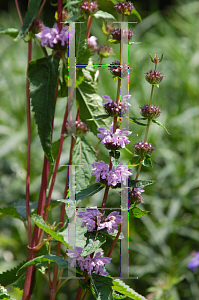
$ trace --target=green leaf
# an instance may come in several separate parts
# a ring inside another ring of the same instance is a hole
[[[112,287],[113,283],[113,279],[109,277],[105,276],[98,275],[96,274],[92,274],[91,281],[91,290],[96,300],[113,300],[113,296],[112,294],[113,292]]]
[[[11,37],[16,38],[17,35],[19,31],[17,30],[19,29],[11,28],[1,28],[0,30],[0,34],[9,35]]]
[[[91,131],[96,135],[98,134],[97,128],[101,127],[106,128],[110,128],[109,121],[108,123],[106,118],[106,120],[98,120],[88,121],[88,119],[94,119],[96,115],[104,114],[104,109],[102,104],[103,102],[102,98],[98,95],[97,90],[97,83],[95,82],[94,81],[93,77],[95,72],[91,68],[87,67],[89,68],[82,69],[84,75],[84,79],[82,83],[77,87],[76,94],[76,98],[79,104],[80,117],[82,121],[86,123]]]
[[[76,233],[75,235],[76,239],[76,247],[79,247],[84,248],[86,243],[87,239],[85,236],[85,234],[87,231],[87,226],[81,227],[82,223],[83,222],[79,223],[77,222],[75,223],[75,227],[74,229]],[[69,231],[67,227],[63,232],[60,233],[63,237],[66,243],[68,244],[70,241],[68,237],[68,231]]]
[[[31,265],[35,265],[35,264],[39,263],[48,262],[46,261],[54,262],[58,264],[59,268],[66,269],[68,268],[68,262],[64,259],[61,257],[55,255],[49,254],[47,255],[43,255],[35,258],[27,262],[21,266],[21,267],[18,271],[22,270],[22,269]]]
[[[168,134],[170,135],[170,134],[164,125],[160,123],[160,122],[156,120],[152,120],[152,122],[158,125],[164,129],[165,129]]]
[[[100,233],[99,233],[96,238],[96,233],[94,232],[87,232],[85,235],[86,239],[87,238],[85,247],[84,248],[81,254],[81,256],[86,256],[94,252],[99,252],[102,250],[99,250],[100,246],[106,242],[106,238],[104,234]],[[97,251],[98,250],[100,251]]]
[[[132,207],[132,210],[130,206],[131,211],[133,215],[133,217],[138,218],[139,218],[147,214],[148,213],[150,212],[148,211],[144,211],[142,210],[138,207]]]
[[[30,90],[30,97],[32,100],[32,105],[37,126],[38,126],[38,132],[44,152],[49,162],[53,164],[53,159],[51,145],[51,129],[52,131],[51,123],[54,115],[55,107],[55,94],[59,72],[58,73],[59,62],[60,58],[56,56],[48,56],[31,62],[30,61],[28,72],[29,72]]]
[[[95,116],[94,118],[90,119],[86,120],[88,121],[91,121],[96,120],[105,119],[109,117],[110,116],[106,114],[102,114],[102,115]]]
[[[98,18],[111,19],[115,20],[115,18],[112,14],[105,12],[101,10],[98,10],[93,16],[98,19]]]
[[[18,270],[23,266],[25,262],[21,262],[18,266],[10,270],[8,270],[0,274],[0,285],[6,286],[13,285],[15,284],[16,288],[17,286],[15,283],[20,280],[20,279],[24,277],[25,273],[25,271],[21,273],[19,274],[21,275],[17,275]]]
[[[140,187],[144,187],[148,185],[150,185],[156,182],[153,180],[135,180],[129,179],[129,187],[136,188]]]
[[[69,197],[69,199],[74,200],[82,200],[88,198],[97,193],[105,187],[104,185],[98,182],[96,183],[95,183],[89,186],[89,187],[82,190],[78,193]],[[67,204],[67,199],[65,199],[65,200]]]
[[[152,162],[150,156],[151,155],[146,155],[143,161],[142,162],[143,165],[147,167],[152,167]]]
[[[74,48],[74,53],[76,49],[76,65],[77,64],[88,64],[88,60],[91,54],[87,47],[87,42],[86,35],[87,29],[85,21],[84,23],[76,23],[75,31],[76,37],[76,48],[75,50]]]
[[[69,2],[65,5],[64,5],[63,9],[65,9],[65,8],[70,6],[73,5],[79,4],[80,0],[78,1],[71,1]]]
[[[131,12],[131,14],[135,14],[140,21],[142,22],[142,19],[139,13],[138,14],[138,10],[137,12],[134,8]]]
[[[24,37],[27,32],[29,29],[34,19],[35,19],[38,12],[38,10],[40,6],[41,0],[31,0],[29,4],[29,7],[24,19],[23,24],[18,34],[18,35],[15,40],[16,41]]]
[[[21,199],[15,203],[14,206],[15,207],[17,211],[20,215],[23,220],[27,220],[26,207],[26,201],[25,199]],[[29,202],[30,212],[31,213],[33,213],[36,209],[38,205],[38,201],[34,202]]]
[[[139,165],[140,161],[140,157],[139,156],[135,156],[131,158],[128,163],[129,166],[135,166]]]
[[[42,229],[47,233],[52,236],[55,240],[59,241],[65,245],[67,248],[68,246],[68,245],[64,240],[63,236],[60,233],[56,232],[49,228],[49,227],[45,222],[41,216],[34,214],[36,215],[32,215],[32,219],[38,227]]]
[[[120,43],[118,40],[112,39],[107,40],[111,43],[116,44]]]
[[[138,121],[137,122],[137,118],[127,117],[124,118],[128,118],[130,122],[135,123],[142,126],[147,126],[147,124],[142,123]]]
[[[92,173],[92,168],[91,163],[93,163],[96,159],[96,152],[92,146],[90,146],[84,137],[77,137],[76,144],[73,151],[72,162],[72,164],[76,166],[75,168],[76,180],[76,191],[78,192],[83,189],[85,189],[88,185],[89,184]]]
[[[114,281],[113,279],[113,290],[125,295],[132,299],[137,300],[145,300],[147,299],[136,292],[131,288],[119,279],[115,279]]]
[[[118,294],[114,291],[113,290],[113,295],[114,299],[125,299],[126,297],[126,295],[122,295]]]
[[[6,207],[0,208],[0,217],[3,216],[7,216],[11,217],[16,218],[23,221],[23,219],[20,215],[17,210],[14,206],[10,206]]]

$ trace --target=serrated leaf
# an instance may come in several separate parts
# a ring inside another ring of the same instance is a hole
[[[55,240],[59,241],[65,245],[67,248],[68,246],[68,245],[64,240],[63,236],[60,233],[56,232],[49,228],[49,227],[45,222],[41,216],[34,214],[36,215],[32,215],[32,219],[38,227],[42,229],[47,233],[52,236]]]
[[[115,279],[114,281],[113,279],[113,290],[121,293],[122,294],[123,294],[134,300],[145,300],[147,299],[136,292],[131,288],[119,279]]]
[[[96,300],[113,300],[113,291],[112,287],[113,283],[113,279],[109,277],[105,276],[98,275],[96,274],[92,274],[91,281],[91,290]]]
[[[102,114],[102,115],[95,116],[94,118],[90,119],[86,120],[88,121],[91,121],[96,120],[105,119],[109,117],[110,116],[106,114]]]
[[[18,212],[14,206],[10,206],[6,207],[0,208],[0,217],[3,216],[7,216],[11,217],[16,218],[23,221],[23,219]]]
[[[32,100],[31,102],[37,126],[38,126],[38,132],[44,152],[49,162],[53,164],[53,159],[51,145],[51,131],[52,129],[51,124],[53,117],[55,109],[55,101],[54,103],[56,87],[59,73],[58,71],[59,63],[60,58],[56,56],[48,56],[43,58],[30,62],[28,71],[30,76],[28,76],[30,83],[30,97]]]
[[[97,237],[95,232],[87,232],[85,235],[87,239],[86,242],[86,244],[81,254],[81,256],[86,256],[96,251],[100,248],[100,246],[106,242],[106,238],[104,234],[100,233],[99,233]],[[99,250],[98,252],[100,252]]]
[[[61,257],[54,255],[49,254],[47,255],[43,255],[35,258],[27,262],[22,266],[21,267],[18,271],[18,272],[26,267],[31,266],[29,265],[34,265],[38,263],[48,262],[47,261],[58,263],[56,264],[60,267],[58,268],[67,269],[68,267],[68,262],[64,259]]]
[[[138,10],[137,12],[134,8],[131,12],[131,14],[135,14],[140,21],[142,22],[142,19],[139,13],[138,14]]]
[[[1,28],[0,30],[0,34],[5,35],[9,35],[11,37],[16,38],[17,35],[19,31],[17,30],[19,29],[11,28]]]
[[[98,134],[97,128],[101,127],[109,129],[110,128],[109,123],[107,120],[108,119],[88,121],[88,119],[94,119],[96,115],[103,114],[104,114],[104,109],[102,103],[103,103],[103,99],[98,95],[97,90],[97,83],[95,82],[94,81],[93,77],[95,73],[96,72],[92,72],[92,68],[87,67],[89,68],[82,69],[82,71],[84,75],[84,79],[82,83],[77,87],[76,94],[76,98],[79,104],[80,117],[82,121],[86,123],[90,130],[96,135]]]
[[[35,19],[38,12],[40,6],[41,0],[31,0],[29,4],[29,7],[24,19],[23,24],[18,34],[18,35],[15,40],[16,41],[24,37],[31,25],[34,19]]]
[[[139,218],[147,214],[148,213],[150,212],[148,211],[144,211],[139,208],[139,207],[135,207],[131,209],[132,208],[130,208],[133,215],[133,217],[138,218]]]
[[[135,180],[129,179],[129,187],[136,188],[140,187],[144,187],[148,185],[150,185],[156,182],[154,181],[156,180]]]
[[[122,295],[118,294],[114,291],[113,290],[113,295],[114,299],[124,299],[128,296],[125,295]]]
[[[150,156],[151,155],[146,155],[146,156],[142,162],[143,165],[147,167],[152,167],[152,162]]]
[[[76,37],[76,45],[74,51],[75,52],[76,50],[76,64],[88,64],[88,60],[91,54],[87,47],[86,33],[87,31],[86,23],[85,22],[83,23],[76,23],[75,31]],[[69,50],[70,52],[70,49]]]
[[[171,135],[168,131],[165,126],[158,121],[156,120],[152,120],[152,122],[158,125],[164,129],[165,129],[168,134]]]
[[[111,14],[101,10],[98,10],[93,16],[98,19],[99,18],[107,19],[111,19],[115,20],[115,17]]]
[[[7,286],[12,285],[17,282],[20,278],[22,278],[25,273],[25,271],[21,273],[19,274],[21,275],[16,275],[18,271],[22,266],[26,262],[21,262],[18,266],[10,270],[8,270],[6,271],[1,274],[0,275],[0,284],[4,286]]]
[[[77,137],[76,143],[73,151],[72,160],[72,164],[76,166],[75,168],[76,180],[76,191],[79,192],[80,190],[85,189],[88,185],[90,181],[90,179],[92,175],[92,168],[91,164],[96,160],[96,152],[92,146],[90,146],[84,137]]]

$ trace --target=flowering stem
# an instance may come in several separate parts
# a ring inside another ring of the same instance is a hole
[[[146,143],[148,135],[149,128],[150,124],[150,119],[148,119],[146,130],[145,134],[144,143]],[[135,180],[137,180],[139,176],[142,164],[142,162],[140,162],[137,172]],[[153,93],[154,87],[154,85],[152,85],[150,99],[150,106],[151,108],[152,100]]]
[[[15,2],[18,13],[21,23],[23,24],[23,20],[21,14],[18,2],[18,0],[15,0]]]

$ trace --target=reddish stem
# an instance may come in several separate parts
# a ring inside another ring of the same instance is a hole
[[[88,289],[87,292],[86,290],[82,299],[82,300],[86,300],[85,299],[88,293]]]
[[[18,0],[15,0],[15,2],[18,13],[21,23],[23,24],[23,20],[21,14],[18,2]]]
[[[46,2],[46,0],[44,0],[41,6],[37,16],[37,19],[39,19],[41,13]]]
[[[31,230],[30,211],[30,205],[29,207],[30,197],[30,188],[29,190],[30,184],[30,165],[31,145],[31,124],[30,105],[30,99],[29,88],[28,73],[28,69],[27,69],[26,88],[26,96],[27,116],[27,132],[28,136],[27,147],[27,166],[26,185],[26,209],[28,228],[28,236],[29,246],[31,243],[32,234]],[[31,60],[32,44],[31,39],[28,43],[28,67]]]
[[[80,300],[83,290],[82,290],[81,286],[79,286],[76,296],[75,300]]]
[[[59,32],[61,32],[62,26],[62,0],[58,0],[58,24]]]
[[[108,194],[109,190],[109,186],[107,185],[105,189],[104,195],[102,203],[102,207],[105,207]],[[110,164],[113,164],[111,162],[110,160]]]
[[[90,16],[88,17],[87,28],[87,35],[86,33],[87,40],[90,36],[90,30],[93,18],[94,17]]]

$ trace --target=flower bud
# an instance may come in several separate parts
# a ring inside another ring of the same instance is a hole
[[[156,118],[159,117],[160,113],[161,113],[161,109],[158,107],[154,105],[152,106],[150,106],[146,104],[147,105],[145,105],[139,108],[141,108],[141,115],[145,118],[151,120]]]
[[[115,6],[116,9],[119,14],[130,15],[132,10],[135,9],[133,5],[130,1],[126,2],[122,1],[119,1]]]
[[[157,85],[160,83],[165,76],[163,75],[158,71],[154,70],[155,71],[150,70],[149,71],[145,73],[145,78],[150,84]]]
[[[29,31],[33,33],[33,34],[37,34],[43,30],[43,26],[44,26],[42,22],[40,20],[36,19],[34,19],[30,27]]]
[[[69,134],[67,133],[71,131],[72,131],[73,127],[74,128],[76,129],[76,133],[79,134],[85,134],[88,130],[89,132],[89,129],[86,124],[80,121],[67,121],[66,124],[65,133]]]
[[[124,78],[128,76],[128,71],[133,69],[129,66],[129,65],[123,62],[121,66],[120,63],[120,61],[118,60],[114,62],[109,65],[109,67],[108,67],[113,76],[116,77]]]
[[[92,2],[93,1],[87,2],[89,1],[83,1],[81,6],[80,7],[83,11],[85,14],[92,15],[98,10],[98,6],[96,1]]]
[[[144,142],[146,143],[142,142],[137,142],[139,143],[134,144],[135,154],[138,155],[143,161],[144,157],[148,154],[149,155],[151,155],[151,153],[155,150],[150,143]]]
[[[100,46],[98,49],[98,53],[101,57],[106,58],[112,55],[113,53],[113,49],[110,47],[106,45],[102,45],[104,46]]]
[[[131,204],[134,203],[137,205],[141,204],[139,203],[144,203],[144,201],[142,197],[141,193],[145,191],[141,188],[143,187],[138,187],[140,188],[133,188],[131,191],[130,189],[128,193],[129,195],[129,200],[131,200]]]
[[[118,41],[116,42],[121,42],[121,36],[122,34],[122,38],[126,38],[127,39],[128,37],[128,41],[132,38],[133,34],[133,32],[129,29],[127,28],[122,30],[118,28],[117,29],[113,29],[111,32],[111,34],[114,40]]]

